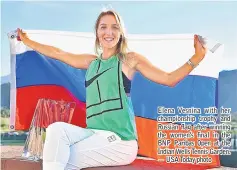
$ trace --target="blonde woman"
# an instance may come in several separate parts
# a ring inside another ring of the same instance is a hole
[[[136,159],[138,148],[134,113],[131,100],[129,96],[131,83],[134,73],[137,71],[150,80],[157,83],[173,87],[190,73],[203,59],[206,53],[206,49],[202,46],[195,35],[194,42],[195,54],[180,68],[170,73],[165,72],[154,66],[143,56],[135,52],[127,52],[127,43],[121,18],[114,10],[109,10],[103,12],[99,15],[95,25],[96,40],[95,43],[95,50],[97,55],[89,54],[73,54],[66,52],[54,47],[38,43],[29,39],[26,34],[22,30],[18,29],[18,35],[24,44],[46,56],[59,60],[76,68],[83,69],[87,69],[85,87],[86,85],[86,99],[87,127],[83,128],[61,122],[52,123],[47,129],[46,134],[46,140],[43,153],[43,170],[49,170],[80,169],[88,167],[111,166],[117,166],[130,164]],[[101,54],[98,53],[101,49]]]

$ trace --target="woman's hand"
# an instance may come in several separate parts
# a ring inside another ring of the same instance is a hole
[[[28,39],[29,39],[26,33],[25,33],[20,29],[18,27],[17,32],[17,38],[19,41],[23,41],[23,44],[25,40]]]
[[[195,55],[194,56],[198,58],[200,60],[202,60],[205,56],[207,51],[206,47],[203,46],[198,39],[198,36],[196,35],[194,35],[194,41]]]

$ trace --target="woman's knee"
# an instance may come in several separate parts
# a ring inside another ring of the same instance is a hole
[[[137,154],[133,154],[135,155],[132,155],[130,159],[128,159],[129,163],[127,164],[129,164],[133,163],[136,159],[137,158]]]
[[[46,128],[46,134],[51,134],[56,135],[57,133],[61,133],[63,128],[63,125],[64,127],[66,123],[64,122],[55,122],[51,124]]]
[[[133,143],[134,143],[133,149],[132,149],[128,158],[127,157],[128,164],[129,164],[133,163],[136,159],[137,158],[138,150],[137,142],[134,141]]]

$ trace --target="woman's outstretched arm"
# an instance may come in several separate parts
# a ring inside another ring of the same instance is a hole
[[[201,44],[198,40],[196,34],[194,38],[194,42],[195,54],[190,58],[191,64],[186,63],[182,66],[176,70],[170,73],[168,73],[156,67],[143,56],[139,54],[135,53],[131,53],[127,56],[131,56],[133,57],[129,57],[135,59],[136,63],[134,67],[137,71],[141,72],[141,74],[150,80],[154,82],[168,86],[173,87],[187,76],[194,68],[193,66],[196,66],[203,60],[204,56],[205,58],[206,50]]]
[[[96,57],[95,55],[87,54],[74,54],[67,52],[64,51],[58,48],[51,46],[39,43],[28,38],[27,34],[25,33],[20,29],[18,29],[18,35],[20,39],[25,45],[42,54],[48,57],[56,59],[61,61],[76,68],[83,69],[87,69],[89,65]]]

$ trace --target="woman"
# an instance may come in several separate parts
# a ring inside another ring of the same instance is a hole
[[[18,29],[18,35],[24,44],[44,55],[61,61],[79,69],[87,69],[85,87],[86,85],[87,124],[87,128],[82,128],[69,124],[61,122],[53,123],[47,128],[43,156],[43,169],[46,170],[80,169],[88,167],[128,165],[135,160],[138,149],[136,129],[133,110],[129,96],[131,81],[135,72],[138,71],[148,79],[154,82],[172,87],[174,86],[190,73],[201,61],[204,57],[206,53],[206,49],[200,44],[195,34],[194,41],[195,53],[188,62],[178,69],[170,73],[167,73],[155,67],[143,56],[135,52],[127,52],[127,41],[124,35],[124,28],[120,17],[115,11],[109,10],[100,14],[95,25],[96,38],[95,45],[96,55],[88,54],[72,54],[51,46],[41,44],[31,40],[27,36],[22,30]],[[98,50],[103,50],[100,56]]]

